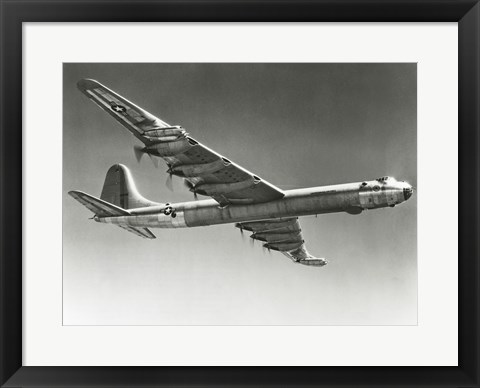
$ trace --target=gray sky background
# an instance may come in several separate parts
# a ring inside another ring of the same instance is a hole
[[[83,77],[95,79],[172,125],[183,125],[192,137],[271,183],[285,189],[361,181],[389,175],[417,186],[416,93],[416,64],[64,64],[63,253],[63,319],[65,325],[356,325],[417,324],[417,195],[398,207],[363,212],[357,216],[339,213],[300,218],[307,249],[314,255],[329,259],[329,264],[321,269],[297,265],[278,252],[264,252],[259,243],[251,246],[247,233],[244,240],[233,225],[178,229],[152,229],[157,239],[145,240],[114,226],[95,223],[89,211],[66,194],[69,190],[78,189],[99,197],[107,169],[119,161],[130,168],[140,192],[149,199],[161,202],[194,200],[179,178],[174,178],[175,193],[165,188],[166,166],[161,159],[157,170],[147,156],[138,165],[132,147],[139,142],[127,131],[76,89],[76,82]]]

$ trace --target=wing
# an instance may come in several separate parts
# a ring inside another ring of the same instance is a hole
[[[237,223],[235,226],[241,229],[253,232],[250,237],[256,240],[264,242],[263,247],[273,250],[279,251],[295,262],[306,265],[315,266],[322,266],[328,263],[324,258],[316,258],[307,252],[302,235],[300,226],[297,218],[282,218],[280,219],[269,219],[260,221]]]
[[[157,130],[170,127],[168,124],[157,118],[114,92],[98,82],[94,80],[86,79],[82,79],[77,84],[78,89],[89,98],[97,105],[113,117],[118,122],[133,134],[133,135],[146,144],[150,144],[149,139],[144,136],[145,132],[153,130]]]
[[[129,215],[131,214],[124,209],[88,194],[80,191],[71,191],[67,193],[95,214],[95,216],[102,217]],[[134,227],[126,225],[117,225],[120,227],[141,237],[152,239],[156,238],[155,236],[148,228]]]
[[[168,166],[168,173],[185,179],[190,190],[195,194],[210,196],[222,206],[227,206],[233,204],[246,204],[267,202],[284,197],[283,191],[212,150],[190,137],[182,127],[170,125],[142,109],[94,80],[80,80],[77,87],[95,103],[113,117],[136,137],[146,145],[142,152],[163,158]]]

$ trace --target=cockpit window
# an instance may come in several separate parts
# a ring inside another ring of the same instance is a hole
[[[385,182],[391,179],[393,179],[393,178],[386,176],[384,177],[378,178],[377,181],[381,182]]]

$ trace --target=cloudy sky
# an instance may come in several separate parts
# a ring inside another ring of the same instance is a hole
[[[171,192],[165,187],[166,167],[162,160],[157,169],[146,156],[139,165],[135,159],[133,147],[139,141],[76,89],[76,81],[92,77],[172,125],[183,125],[192,137],[273,184],[285,189],[370,180],[387,174],[417,186],[416,129],[416,64],[64,64],[63,250],[64,325],[415,325],[417,321],[417,218],[416,195],[401,206],[364,212],[357,216],[340,213],[300,218],[307,247],[312,254],[330,260],[327,266],[318,268],[296,265],[280,253],[265,253],[258,242],[254,246],[232,225],[179,229],[152,229],[157,239],[145,240],[114,226],[96,223],[88,219],[93,214],[66,194],[69,190],[78,189],[99,197],[107,169],[113,164],[122,163],[130,168],[140,192],[149,199],[160,202],[180,202],[194,199],[178,178],[174,178],[175,192]]]

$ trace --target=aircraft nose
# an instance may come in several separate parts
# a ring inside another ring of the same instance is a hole
[[[413,193],[413,189],[411,185],[407,184],[406,185],[403,189],[403,193],[405,201],[409,199],[412,195]]]

